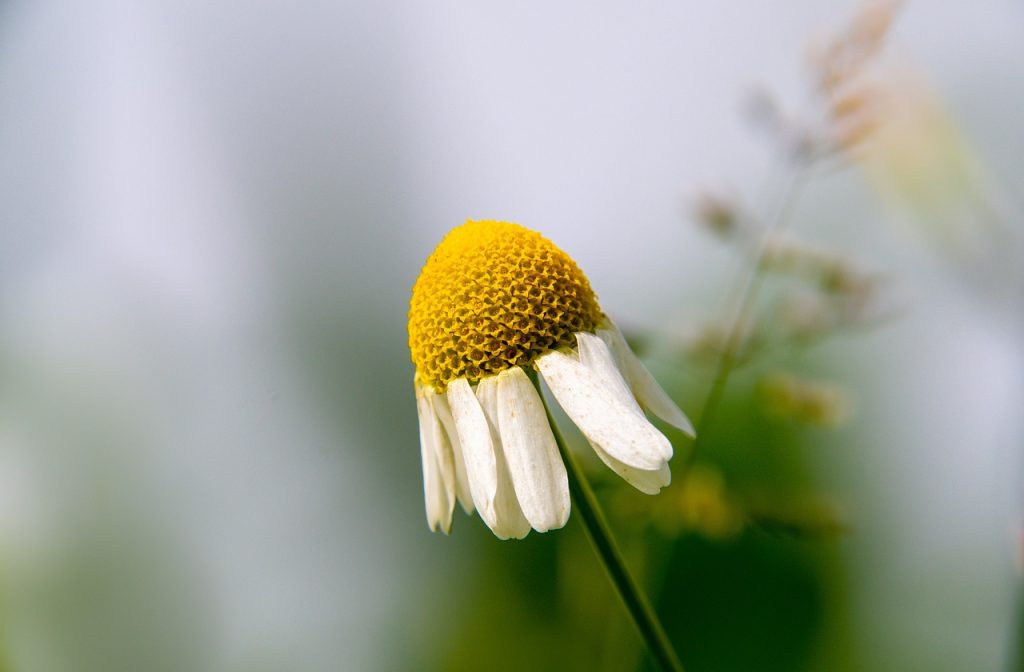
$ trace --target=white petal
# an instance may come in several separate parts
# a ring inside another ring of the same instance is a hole
[[[473,514],[474,507],[464,460],[458,435],[445,395],[428,392],[428,398],[436,415],[441,423],[453,456],[455,476],[455,488],[457,499],[460,505],[467,514]]]
[[[432,444],[433,442],[435,460],[438,465],[443,479],[449,511],[448,516],[448,526],[452,525],[450,519],[457,496],[456,456],[446,431],[436,411],[434,401],[438,396],[431,387],[426,387],[424,391],[425,400],[433,420],[431,424]]]
[[[576,333],[580,362],[592,371],[600,378],[606,390],[612,394],[620,403],[642,416],[643,412],[625,381],[607,344],[595,335],[583,332]]]
[[[607,454],[599,445],[591,443],[592,448],[601,460],[617,474],[638,490],[646,494],[653,495],[658,494],[662,488],[667,487],[671,482],[671,472],[667,462],[663,462],[658,470],[642,470],[633,468],[626,465]]]
[[[455,499],[454,489],[455,485],[453,458],[450,448],[445,445],[446,451],[441,450],[441,442],[447,443],[443,430],[422,385],[417,382],[415,386],[419,423],[422,463],[424,479],[424,492],[427,520],[431,530],[441,529],[447,534],[450,530]]]
[[[623,375],[639,403],[656,416],[681,430],[692,438],[696,436],[695,430],[691,422],[683,412],[667,394],[631,349],[618,327],[609,320],[607,329],[598,330],[598,334],[609,346],[619,365]]]
[[[538,358],[537,365],[548,385],[561,406],[589,440],[598,445],[611,456],[628,466],[643,470],[656,470],[673,455],[671,444],[651,423],[628,406],[621,403],[602,378],[575,358],[557,351],[552,351]]]
[[[514,538],[522,539],[529,533],[531,526],[523,514],[515,493],[498,428],[497,376],[492,376],[481,380],[477,387],[476,395],[488,421],[495,453],[497,472],[497,490],[494,502],[496,524],[491,528],[495,535],[502,539]]]
[[[448,385],[447,396],[461,447],[471,494],[477,511],[488,526],[493,529],[495,525],[494,501],[497,489],[497,475],[494,450],[489,426],[483,411],[468,381],[464,377],[453,381]]]
[[[608,345],[595,335],[584,332],[576,333],[580,362],[600,378],[605,388],[622,404],[630,408],[642,418],[643,412],[627,385]],[[598,444],[591,442],[592,447],[603,462],[622,478],[645,494],[656,494],[671,482],[671,473],[667,463],[663,461],[657,470],[643,470],[628,466],[610,455]]]
[[[499,373],[497,383],[497,410],[499,431],[515,492],[523,513],[534,529],[540,532],[562,527],[568,519],[570,504],[567,476],[539,394],[524,371],[517,366]]]

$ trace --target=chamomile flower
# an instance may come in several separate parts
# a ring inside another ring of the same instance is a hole
[[[413,288],[409,316],[409,344],[416,371],[414,383],[418,410],[427,521],[431,529],[449,532],[456,500],[468,514],[475,510],[498,538],[523,538],[532,529],[542,532],[563,527],[569,517],[570,503],[567,475],[541,398],[528,370],[538,372],[568,417],[578,426],[600,459],[639,491],[654,495],[671,481],[668,463],[674,452],[669,441],[644,415],[644,409],[693,436],[693,426],[630,349],[618,328],[601,310],[589,282],[572,259],[540,234],[510,222],[470,221],[448,233],[428,259]]]

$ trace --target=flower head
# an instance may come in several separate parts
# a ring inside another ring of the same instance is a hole
[[[410,349],[420,380],[442,392],[450,382],[463,376],[473,383],[514,366],[529,365],[537,356],[556,348],[573,346],[575,332],[594,330],[602,316],[590,284],[571,258],[538,233],[508,222],[471,221],[449,232],[427,261],[413,289],[409,321]]]
[[[449,232],[429,258],[413,288],[409,317],[409,341],[415,376],[428,525],[448,532],[456,499],[467,513],[477,510],[496,536],[522,538],[532,529],[542,532],[564,526],[570,509],[567,477],[541,398],[526,369],[538,371],[567,415],[577,424],[603,462],[639,490],[653,495],[670,482],[671,443],[645,418],[641,406],[692,435],[692,425],[635,356],[615,325],[602,313],[588,281],[572,259],[539,233],[507,222],[471,221]]]

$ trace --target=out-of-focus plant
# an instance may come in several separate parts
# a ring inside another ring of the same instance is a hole
[[[791,225],[802,198],[818,178],[851,168],[867,177],[883,196],[913,205],[951,180],[967,186],[960,193],[982,218],[998,221],[970,152],[934,96],[926,106],[931,123],[921,126],[903,117],[923,113],[878,84],[893,77],[886,46],[900,2],[877,1],[866,3],[843,30],[811,50],[807,82],[808,102],[793,112],[767,92],[757,92],[748,106],[752,123],[764,133],[778,158],[773,170],[783,183],[770,207],[754,207],[736,191],[705,191],[694,200],[692,215],[698,224],[741,256],[741,271],[722,311],[679,347],[652,334],[626,332],[656,373],[682,407],[698,409],[697,438],[688,450],[677,450],[672,485],[655,498],[642,497],[606,474],[592,457],[582,456],[630,561],[654,597],[658,611],[688,670],[807,670],[854,671],[863,669],[851,622],[845,564],[838,544],[854,527],[835,498],[820,489],[813,465],[816,453],[856,417],[857,397],[811,350],[833,338],[872,329],[902,313],[890,274],[814,241],[814,231],[794,232]],[[584,538],[572,521],[553,549],[534,538],[506,553],[483,548],[486,559],[467,608],[467,634],[437,652],[436,669],[646,669],[639,643],[610,602],[599,571],[586,567]],[[534,576],[555,576],[545,591],[515,591],[525,554],[532,558]],[[497,656],[491,652],[517,641],[516,632],[539,645]],[[500,616],[513,618],[505,624],[514,632],[497,634],[481,624]],[[682,433],[665,429],[678,448]],[[582,444],[582,436],[572,433],[568,443]],[[946,148],[931,146],[935,139],[946,141]]]

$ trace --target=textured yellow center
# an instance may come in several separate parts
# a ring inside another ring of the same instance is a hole
[[[455,378],[465,377],[473,382],[514,366],[526,365],[545,352],[563,346],[575,346],[575,332],[594,331],[602,315],[589,282],[571,258],[538,233],[512,223],[489,221],[471,221],[450,231],[428,259],[413,288],[409,317],[409,345],[419,380],[441,391]]]

